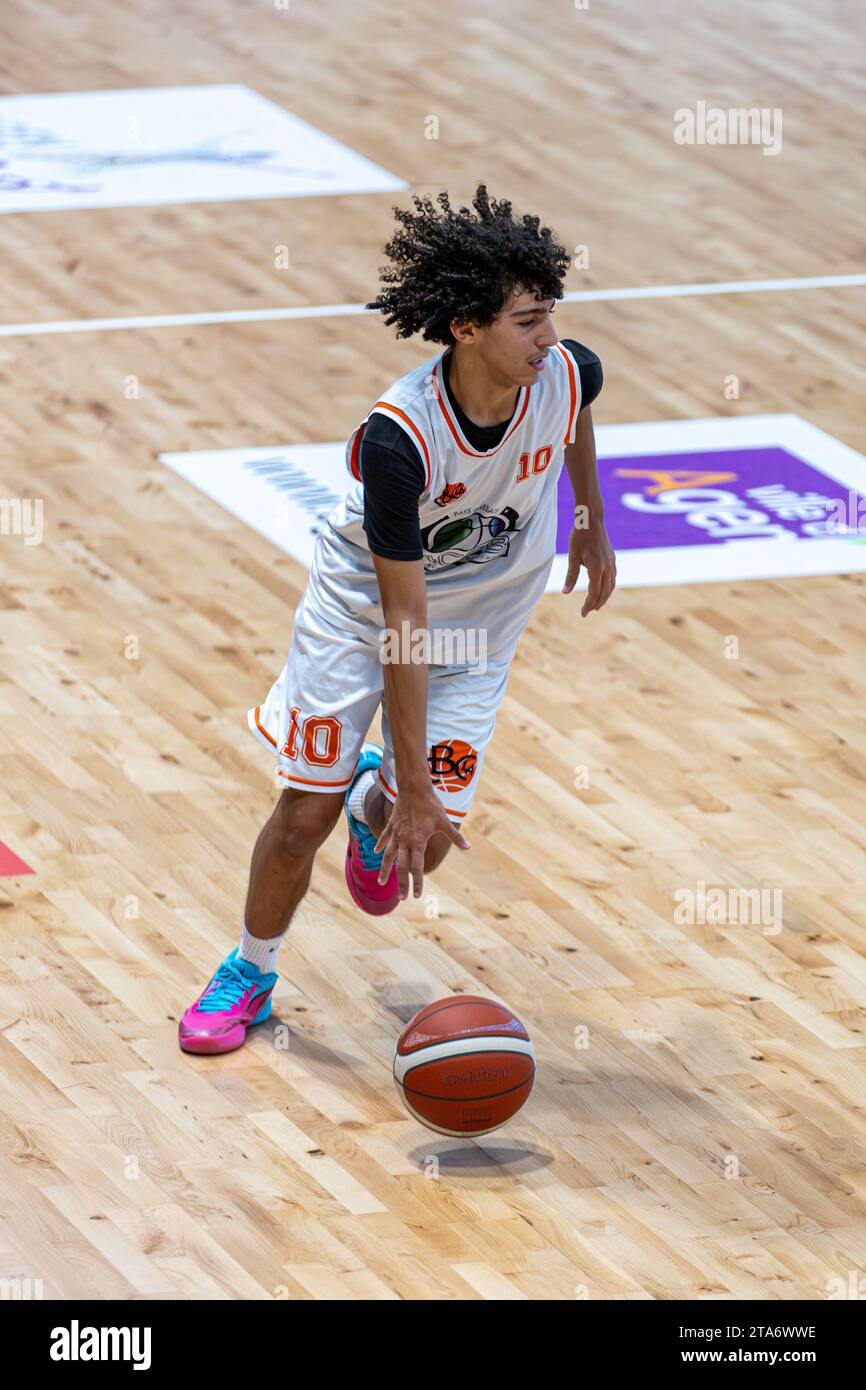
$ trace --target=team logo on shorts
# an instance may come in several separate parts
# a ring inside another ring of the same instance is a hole
[[[435,500],[437,504],[443,507],[447,507],[451,503],[457,500],[465,494],[466,488],[462,482],[448,483],[442,492]]]
[[[460,792],[468,786],[475,773],[478,760],[477,750],[461,740],[449,740],[431,746],[428,755],[428,764],[434,786],[448,792]]]

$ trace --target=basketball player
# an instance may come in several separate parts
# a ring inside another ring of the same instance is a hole
[[[535,216],[514,217],[509,201],[494,201],[480,184],[471,208],[453,209],[445,192],[435,200],[414,198],[414,211],[396,211],[398,229],[387,247],[381,292],[373,304],[402,339],[418,332],[444,349],[386,389],[347,444],[347,463],[355,482],[318,537],[308,586],[296,612],[287,663],[262,705],[249,712],[250,729],[274,755],[284,788],[254,847],[241,939],[178,1025],[182,1049],[217,1054],[242,1045],[248,1027],[269,1017],[279,944],[309,884],[314,857],[344,810],[349,828],[345,873],[350,896],[368,914],[388,913],[442,861],[452,845],[469,850],[460,828],[474,797],[516,644],[545,588],[555,552],[557,483],[564,461],[576,501],[564,593],[571,593],[583,565],[590,581],[582,616],[602,608],[615,586],[615,559],[604,526],[590,406],[602,386],[602,367],[595,353],[573,340],[559,341],[551,319],[569,263],[565,250]],[[381,704],[384,748],[364,740]]]

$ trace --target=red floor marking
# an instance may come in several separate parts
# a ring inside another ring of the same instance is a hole
[[[0,877],[34,873],[32,869],[11,850],[0,841]]]

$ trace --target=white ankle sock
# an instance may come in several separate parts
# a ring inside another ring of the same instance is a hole
[[[238,958],[255,965],[264,973],[272,973],[276,971],[276,959],[280,944],[286,933],[284,932],[274,937],[266,939],[254,937],[247,930],[245,920],[243,920]]]
[[[368,770],[359,776],[349,796],[348,809],[355,818],[362,821],[366,824],[365,805],[366,792],[375,784],[376,779],[372,770]]]

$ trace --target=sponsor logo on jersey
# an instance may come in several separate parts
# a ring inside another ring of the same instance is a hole
[[[466,485],[459,481],[455,483],[448,483],[441,494],[435,500],[437,505],[446,507],[464,495],[466,491]]]
[[[509,554],[510,534],[517,531],[520,514],[513,508],[507,506],[496,510],[476,511],[454,518],[445,517],[422,529],[422,542],[425,551],[424,564],[426,572],[436,571],[447,566],[465,563],[486,563]]]

